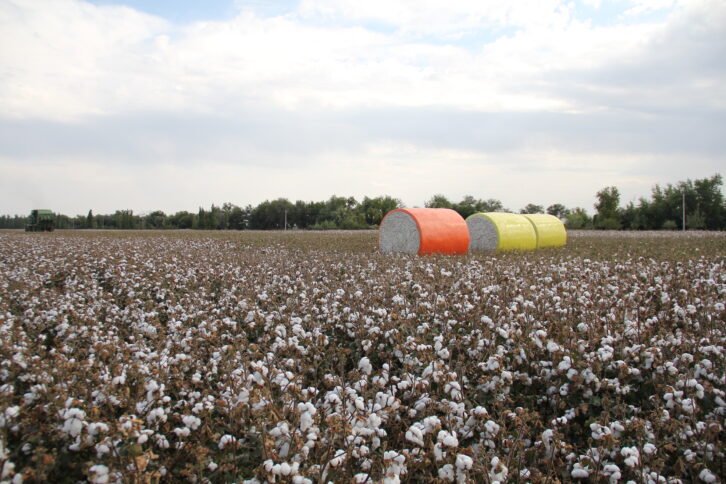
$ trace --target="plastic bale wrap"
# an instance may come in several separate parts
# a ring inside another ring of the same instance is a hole
[[[380,224],[379,233],[379,250],[383,253],[399,252],[423,255],[428,254],[448,254],[457,255],[466,254],[469,244],[469,233],[466,222],[458,213],[452,210],[443,208],[407,208],[393,210],[386,215]]]
[[[535,230],[537,238],[537,248],[556,247],[560,247],[566,245],[567,237],[565,226],[557,217],[547,214],[529,214],[524,215],[531,223]]]
[[[517,250],[531,250],[537,248],[537,235],[531,222],[522,215],[498,212],[490,212],[486,213],[477,213],[469,216],[466,220],[470,235],[469,251]]]

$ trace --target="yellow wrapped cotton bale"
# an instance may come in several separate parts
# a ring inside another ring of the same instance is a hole
[[[565,245],[567,238],[565,226],[558,218],[552,215],[544,214],[528,214],[524,215],[531,223],[536,233],[537,239],[537,248],[554,247],[560,247]]]
[[[477,213],[470,216],[466,219],[470,237],[469,251],[518,250],[531,250],[537,248],[537,236],[532,223],[522,215],[497,212],[489,212],[487,213]]]

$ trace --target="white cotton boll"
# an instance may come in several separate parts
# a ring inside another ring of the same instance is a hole
[[[8,420],[15,418],[20,414],[20,407],[18,406],[10,406],[12,407],[8,407],[5,411],[5,415]]]
[[[157,435],[156,438],[156,445],[161,449],[167,449],[171,446],[168,440],[165,436],[161,435]]]
[[[219,442],[218,445],[219,449],[221,450],[228,446],[233,445],[235,444],[237,439],[233,436],[228,434],[226,434],[221,437]]]
[[[218,465],[214,462],[212,461],[207,465],[207,469],[213,472],[218,468]]]
[[[558,344],[551,340],[547,342],[547,346],[546,347],[548,352],[553,353],[559,351],[561,348]]]
[[[3,464],[2,471],[0,474],[0,478],[4,479],[8,477],[14,473],[15,471],[15,464],[9,461],[7,461]]]
[[[619,481],[622,476],[620,469],[617,465],[613,464],[608,464],[603,467],[603,473],[609,476],[609,480],[611,483],[615,483]]]
[[[189,436],[190,434],[190,429],[187,427],[177,427],[179,428],[174,428],[173,431],[179,438],[185,438]]]
[[[368,357],[362,357],[358,364],[358,369],[367,375],[370,375],[372,372],[372,366],[370,361]]]
[[[109,482],[110,477],[108,473],[109,471],[108,467],[104,465],[95,465],[89,468],[89,474],[90,472],[89,481],[93,484],[105,484]]]
[[[485,424],[485,428],[488,436],[492,437],[496,436],[499,432],[501,426],[492,420],[488,420]]]
[[[445,446],[450,447],[458,447],[459,443],[455,432],[451,433],[444,430],[440,430],[437,436],[437,441]]]
[[[164,408],[158,407],[149,412],[146,419],[149,424],[158,421],[163,423],[167,421],[167,416]]]
[[[182,415],[182,420],[185,426],[192,430],[196,430],[201,425],[201,421],[198,417],[186,415],[184,415],[183,417]]]
[[[434,455],[437,462],[443,460],[447,453],[443,451],[443,448],[441,443],[436,443],[434,446]]]
[[[712,473],[709,469],[705,468],[699,473],[699,479],[704,482],[708,483],[712,483],[717,482],[718,479],[716,475]]]
[[[97,457],[100,458],[104,455],[110,453],[110,449],[107,445],[103,444],[97,444],[93,447],[96,451]]]
[[[696,453],[690,449],[686,449],[683,453],[685,458],[687,462],[692,463],[696,460],[697,456],[698,457]]]
[[[441,423],[440,419],[436,416],[432,416],[424,418],[423,423],[426,433],[430,433],[441,427]]]
[[[418,425],[420,424],[413,424],[407,431],[405,435],[406,440],[414,443],[421,447],[424,447],[423,433],[421,428]]]
[[[346,451],[341,449],[340,449],[338,450],[337,450],[334,457],[329,461],[329,465],[333,467],[338,467],[343,463],[345,459]]]
[[[495,481],[501,482],[505,482],[507,478],[508,473],[508,469],[500,460],[496,455],[490,460],[491,468],[488,474],[489,474],[489,478],[492,483]]]
[[[571,472],[571,477],[574,479],[584,479],[589,477],[589,471],[588,469],[583,467],[580,463],[575,463]]]
[[[95,423],[91,423],[88,427],[88,431],[89,435],[94,436],[100,433],[106,433],[110,430],[109,429],[108,425],[102,422],[93,422]]]
[[[454,468],[452,464],[447,464],[438,469],[438,474],[440,479],[448,481],[453,482],[455,478],[455,473]]]
[[[569,370],[571,367],[571,359],[569,356],[565,356],[562,361],[558,364],[558,370],[562,372]]]
[[[83,420],[85,417],[85,412],[77,408],[69,408],[63,412],[64,423],[62,427],[62,430],[72,437],[77,437],[81,432],[84,424]]]
[[[639,452],[637,448],[633,447],[623,447],[620,452],[623,457],[625,457],[624,461],[627,466],[632,468],[636,467],[639,463]]]
[[[463,471],[471,469],[473,465],[473,460],[470,456],[463,454],[457,454],[455,464],[457,469]]]
[[[688,399],[683,399],[681,402],[681,406],[684,412],[691,414],[694,413],[695,409],[695,405],[693,399],[687,398]]]
[[[80,434],[82,430],[82,426],[83,422],[80,420],[74,418],[70,419],[67,419],[64,423],[62,430],[68,434],[72,437],[76,437]]]
[[[362,484],[366,483],[370,481],[369,474],[365,473],[359,473],[354,476],[354,483],[357,484]]]
[[[646,443],[643,447],[643,452],[647,455],[652,455],[656,453],[657,449],[655,445],[651,443]]]

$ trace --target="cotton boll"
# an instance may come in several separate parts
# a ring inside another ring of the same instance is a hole
[[[221,450],[229,446],[234,446],[237,440],[234,436],[228,434],[224,434],[220,439],[218,445],[219,449]]]
[[[367,375],[370,375],[372,372],[372,366],[368,357],[362,357],[358,364],[358,369],[360,370]]]
[[[497,456],[496,456],[491,459],[490,464],[491,465],[490,470],[488,474],[491,482],[497,481],[500,482],[505,482],[507,478],[508,473],[508,469],[500,460]]]
[[[110,478],[109,474],[109,470],[107,466],[103,465],[95,465],[90,467],[89,471],[90,475],[89,477],[89,481],[94,484],[107,484]]]
[[[340,449],[338,450],[337,450],[333,458],[329,461],[329,465],[332,467],[338,467],[342,465],[345,460],[346,452],[345,450]]]
[[[459,443],[455,432],[451,433],[442,429],[438,434],[437,441],[443,445],[449,447],[458,447]]]
[[[455,465],[458,470],[463,471],[470,470],[473,465],[473,460],[470,456],[463,454],[457,454],[456,459]]]
[[[439,478],[446,481],[453,482],[455,478],[455,472],[454,468],[452,464],[447,464],[438,469],[438,474]]]
[[[182,420],[185,426],[192,430],[196,430],[201,425],[201,421],[198,417],[194,416],[184,415],[183,417],[182,415]]]
[[[423,432],[418,423],[411,426],[407,431],[405,435],[406,440],[414,443],[420,446],[420,447],[424,447]]]
[[[62,430],[72,437],[77,437],[81,432],[84,424],[85,412],[77,408],[69,408],[63,412],[64,424],[63,422]]]
[[[589,470],[581,465],[580,463],[575,463],[571,472],[571,477],[574,479],[584,479],[589,477]]]
[[[620,452],[623,457],[625,457],[625,464],[632,468],[636,467],[639,463],[639,457],[640,457],[638,449],[635,447],[623,447]]]
[[[718,481],[718,477],[712,472],[709,469],[705,468],[699,473],[699,479],[704,482],[709,483],[714,483]]]

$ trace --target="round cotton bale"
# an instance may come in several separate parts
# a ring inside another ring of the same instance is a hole
[[[522,215],[498,212],[490,212],[486,213],[477,213],[469,216],[466,220],[470,235],[469,251],[518,250],[528,250],[535,249],[537,242],[536,233],[530,221]]]
[[[397,252],[423,255],[428,254],[466,254],[469,244],[469,233],[466,222],[458,213],[452,210],[443,208],[405,208],[391,211],[383,219],[379,228],[379,248],[381,252],[386,253]]]
[[[564,224],[555,216],[547,214],[527,214],[525,216],[531,223],[535,230],[537,237],[537,248],[554,247],[560,247],[566,245],[567,236]]]

